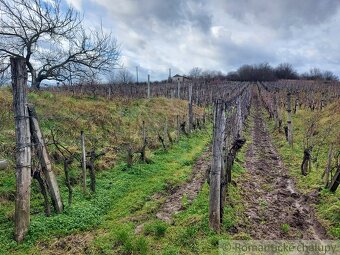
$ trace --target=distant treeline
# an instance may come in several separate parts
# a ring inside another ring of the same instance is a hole
[[[338,77],[334,73],[330,71],[323,71],[317,68],[313,68],[308,72],[300,74],[294,69],[292,65],[287,63],[283,63],[274,68],[265,62],[261,64],[249,65],[244,65],[240,67],[237,71],[233,72],[229,72],[226,76],[227,80],[236,81],[273,81],[281,79],[298,79],[313,80],[317,80],[338,81]]]

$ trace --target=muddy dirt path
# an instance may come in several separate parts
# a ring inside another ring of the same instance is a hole
[[[254,126],[251,131],[253,142],[250,144],[246,153],[246,161],[245,166],[248,172],[239,184],[244,202],[245,210],[245,216],[243,221],[239,227],[243,232],[247,233],[255,239],[326,239],[327,237],[324,229],[315,217],[312,205],[314,197],[310,195],[306,196],[301,194],[297,191],[293,180],[288,174],[288,170],[284,167],[283,163],[273,145],[266,125],[261,112],[261,106],[259,100],[255,97],[253,102],[255,105],[254,122]]]
[[[207,171],[210,164],[211,149],[207,150],[209,151],[204,152],[200,158],[196,161],[193,167],[193,171],[189,180],[189,181],[183,184],[170,195],[168,196],[166,200],[161,206],[156,216],[157,218],[165,221],[171,224],[171,217],[175,214],[185,209],[182,201],[185,196],[188,203],[191,204],[201,190],[204,183],[207,177]]]

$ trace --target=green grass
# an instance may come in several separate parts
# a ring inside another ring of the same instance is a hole
[[[288,233],[290,229],[290,225],[286,223],[284,224],[282,224],[281,227],[282,232],[286,234]]]
[[[306,130],[306,122],[316,115],[318,116],[318,131],[321,136],[331,121],[339,121],[339,114],[334,111],[334,105],[331,105],[323,110],[322,114],[308,110],[302,109],[292,116],[293,130],[293,138],[294,142],[292,147],[287,143],[283,132],[274,131],[274,121],[269,119],[267,114],[267,118],[270,128],[274,143],[280,154],[283,160],[285,165],[289,170],[290,175],[294,177],[299,191],[306,194],[322,189],[320,193],[319,203],[315,204],[317,215],[321,222],[326,228],[331,236],[336,238],[340,238],[340,191],[339,189],[334,193],[329,192],[324,186],[321,175],[326,166],[327,162],[328,144],[321,144],[321,140],[316,140],[316,145],[313,151],[314,160],[312,164],[312,171],[306,176],[302,176],[300,168],[303,158],[303,143]],[[337,133],[336,129],[335,131],[331,131],[326,134],[326,142],[331,141],[336,141]],[[317,150],[318,152],[317,158],[315,158]],[[335,128],[339,123],[333,125]]]
[[[121,172],[122,164],[111,170],[99,173],[97,180],[97,192],[94,194],[83,195],[80,189],[76,188],[72,207],[66,207],[63,214],[45,217],[41,212],[32,216],[30,229],[25,242],[18,246],[12,239],[13,222],[8,220],[3,220],[1,227],[0,254],[13,253],[25,254],[30,252],[35,253],[30,250],[39,239],[40,242],[47,241],[54,237],[62,236],[81,231],[100,228],[116,234],[116,229],[122,229],[118,227],[120,221],[124,229],[130,226],[128,218],[142,213],[146,214],[150,212],[150,202],[152,194],[159,192],[165,192],[167,180],[173,179],[180,183],[184,182],[190,173],[192,165],[188,165],[186,162],[195,160],[210,141],[210,137],[205,130],[199,133],[193,134],[191,138],[183,138],[180,142],[167,152],[160,151],[152,156],[154,163],[149,165],[140,163],[136,164],[130,169]],[[140,250],[145,250],[146,240],[135,238],[129,243],[123,243],[124,249],[134,249],[138,246]],[[63,200],[66,201],[67,191],[61,184]],[[162,230],[159,229],[156,231],[158,236]]]

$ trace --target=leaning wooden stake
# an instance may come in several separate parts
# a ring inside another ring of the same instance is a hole
[[[287,112],[288,116],[287,120],[288,136],[288,143],[291,145],[293,145],[293,139],[292,128],[292,124],[291,107],[291,94],[292,93],[288,92],[287,97]]]
[[[52,172],[52,167],[48,152],[44,140],[39,124],[35,109],[33,105],[28,105],[28,109],[30,118],[30,125],[32,138],[41,166],[42,171],[45,177],[47,185],[51,198],[53,202],[53,205],[57,213],[61,213],[63,210],[63,206],[56,177],[53,171]]]
[[[10,58],[11,66],[12,81],[13,95],[13,105],[15,117],[16,143],[16,194],[15,217],[15,240],[19,242],[23,241],[28,230],[30,222],[30,195],[31,173],[31,138],[29,116],[27,106],[27,75],[26,62],[24,58]]]
[[[211,168],[210,175],[210,183],[209,206],[209,225],[215,232],[220,233],[220,221],[221,187],[221,176],[223,155],[222,151],[223,147],[223,135],[225,128],[225,119],[224,104],[222,100],[217,100],[215,107],[214,121],[213,140],[213,146],[212,151],[213,155]]]
[[[81,131],[81,140],[82,156],[82,182],[83,192],[86,192],[86,155],[85,142],[85,138],[84,131]]]

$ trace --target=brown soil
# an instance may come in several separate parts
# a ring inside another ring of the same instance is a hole
[[[239,184],[244,202],[245,210],[245,216],[242,223],[238,226],[238,230],[248,233],[253,239],[327,239],[326,232],[316,218],[313,209],[313,204],[317,198],[317,194],[302,195],[296,190],[294,180],[290,177],[273,145],[261,112],[259,102],[254,98],[255,103],[254,124],[252,131],[253,142],[248,148],[246,155],[246,161],[245,165],[247,172],[244,179],[240,180]],[[289,228],[284,228],[285,224],[289,224]]]
[[[85,254],[88,249],[89,245],[94,238],[95,238],[95,234],[92,232],[84,232],[82,233],[70,235],[62,238],[56,238],[54,241],[42,242],[38,245],[40,252],[39,254],[48,254],[63,255],[65,254],[70,255],[81,254]]]

